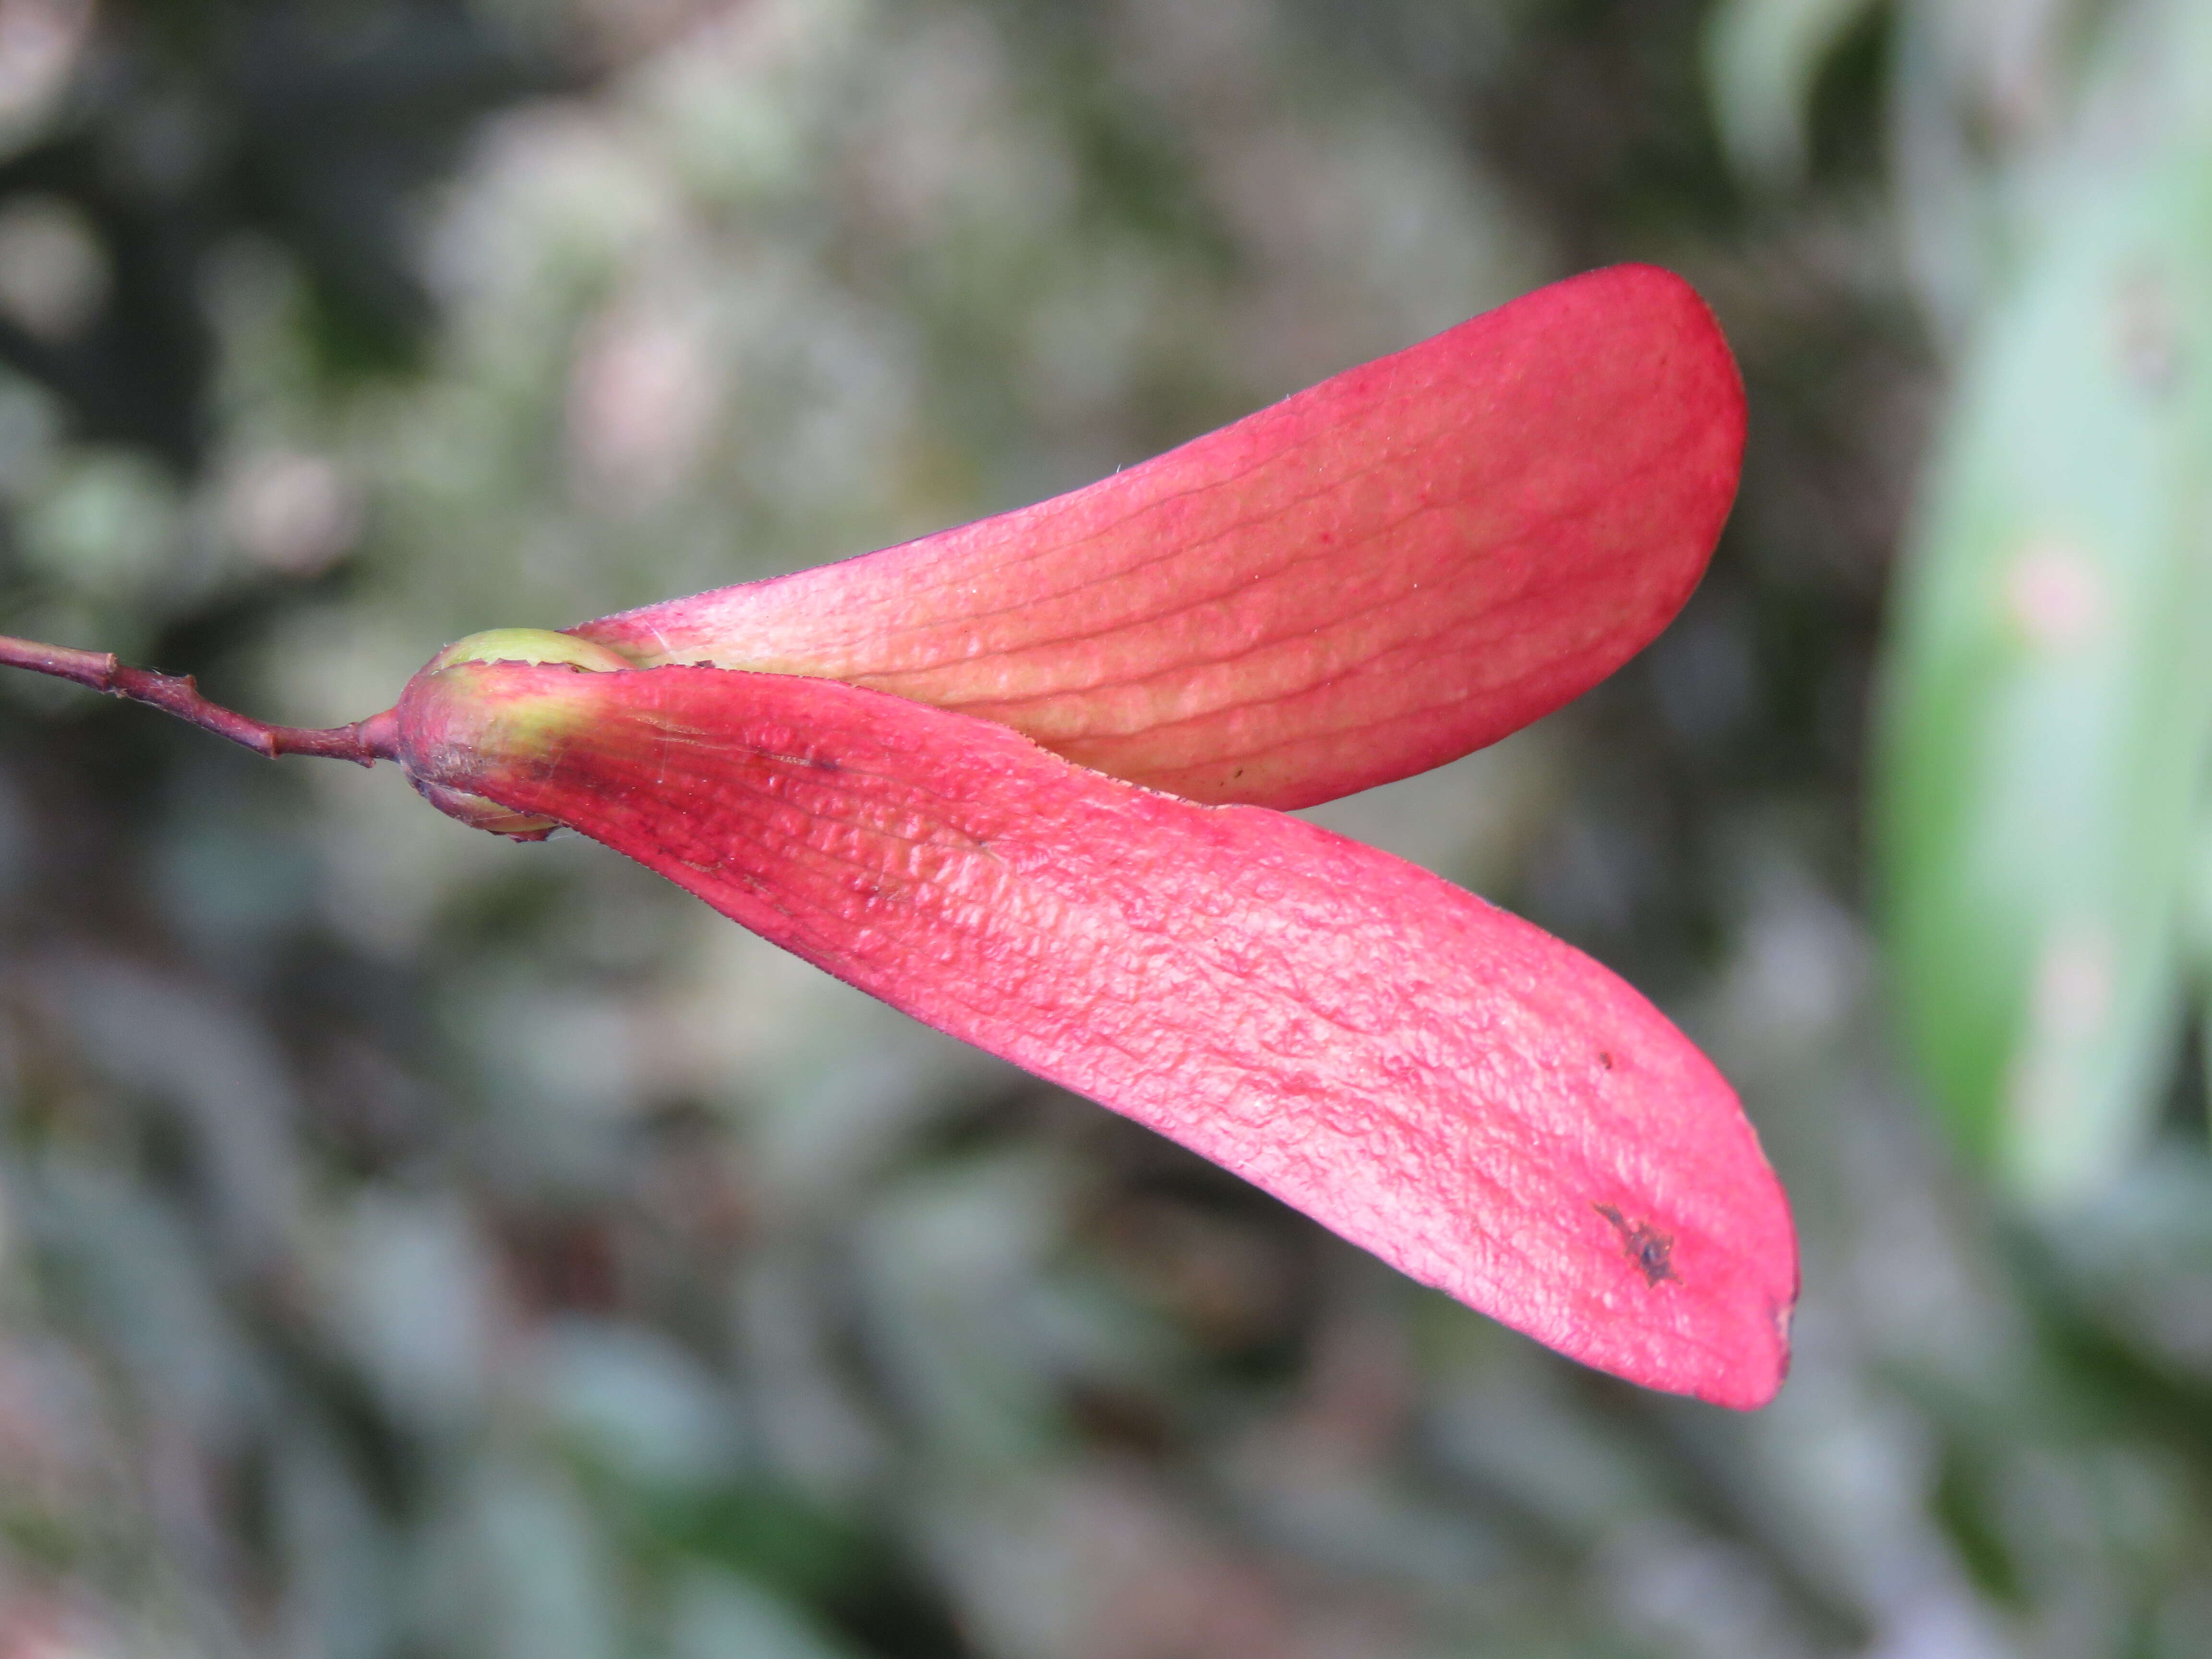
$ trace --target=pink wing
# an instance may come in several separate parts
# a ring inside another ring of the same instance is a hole
[[[1068,495],[844,562],[654,605],[573,629],[643,665],[697,663],[836,678],[1007,724],[1079,763],[1198,799],[1301,806],[1425,769],[1497,739],[1582,693],[1642,647],[1672,618],[1702,574],[1734,496],[1744,434],[1743,393],[1732,357],[1709,311],[1681,279],[1650,266],[1620,266],[1555,284]]]
[[[686,667],[586,673],[556,666],[471,664],[417,677],[399,708],[404,754],[415,777],[567,823],[660,872],[738,921],[896,1007],[1143,1122],[1256,1183],[1409,1273],[1584,1362],[1640,1382],[1742,1408],[1764,1404],[1783,1379],[1797,1263],[1787,1203],[1727,1082],[1660,1013],[1608,970],[1529,925],[1408,864],[1271,811],[1198,805],[1073,767],[1003,726],[830,681]]]

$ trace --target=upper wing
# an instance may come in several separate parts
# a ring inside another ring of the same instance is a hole
[[[1067,495],[843,562],[653,605],[572,629],[646,666],[690,662],[840,679],[1009,725],[1080,764],[1203,801],[1306,805],[1427,769],[1490,743],[1564,703],[1610,673],[1667,624],[1701,576],[1735,495],[1745,430],[1742,386],[1717,324],[1686,283],[1652,266],[1617,266],[1555,284]]]

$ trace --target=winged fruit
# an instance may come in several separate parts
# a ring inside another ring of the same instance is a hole
[[[567,635],[489,634],[450,647],[411,684],[397,712],[398,755],[417,787],[485,827],[532,834],[563,823],[628,854],[784,947],[914,1015],[1149,1125],[1269,1190],[1408,1273],[1595,1366],[1735,1407],[1761,1404],[1781,1382],[1797,1273],[1787,1204],[1726,1081],[1637,993],[1590,959],[1437,877],[1278,812],[1453,759],[1552,708],[1610,672],[1666,623],[1701,574],[1733,495],[1743,433],[1741,391],[1725,343],[1695,294],[1668,273],[1628,266],[1557,285],[1066,497],[856,560],[586,623]]]
[[[205,702],[188,682],[27,641],[0,641],[0,659],[160,705],[263,751],[397,759],[418,791],[463,823],[526,840],[569,826],[658,871],[732,918],[901,1009],[1172,1136],[1413,1275],[1585,1362],[1649,1385],[1750,1408],[1781,1385],[1798,1274],[1788,1204],[1726,1080],[1648,1001],[1590,958],[1437,877],[1273,810],[1326,799],[1450,760],[1546,713],[1607,674],[1666,624],[1701,575],[1734,495],[1745,426],[1741,386],[1718,327],[1686,283],[1650,267],[1620,267],[1555,285],[1066,497],[835,566],[660,605],[558,632],[499,629],[441,651],[384,715],[331,732],[265,726]]]

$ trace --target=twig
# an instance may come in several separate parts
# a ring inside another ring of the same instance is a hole
[[[289,753],[348,760],[367,767],[397,756],[397,734],[386,714],[333,729],[304,729],[263,723],[222,707],[200,696],[192,676],[173,676],[120,664],[116,656],[0,636],[0,665],[18,667],[71,681],[97,691],[152,706],[268,757]]]

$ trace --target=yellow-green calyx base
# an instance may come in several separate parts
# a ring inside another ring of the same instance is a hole
[[[514,663],[541,665],[566,665],[580,672],[604,672],[629,669],[635,665],[611,649],[570,635],[544,629],[514,628],[483,631],[445,647],[417,676],[418,684],[445,670],[461,665]],[[421,776],[403,755],[402,763],[419,792],[442,812],[471,826],[524,841],[542,839],[558,825],[554,820],[516,811],[483,796]]]
[[[459,664],[513,662],[537,665],[565,665],[589,672],[622,670],[635,666],[629,659],[606,647],[571,635],[545,629],[512,628],[482,631],[446,646],[427,665],[424,672],[432,672]]]

